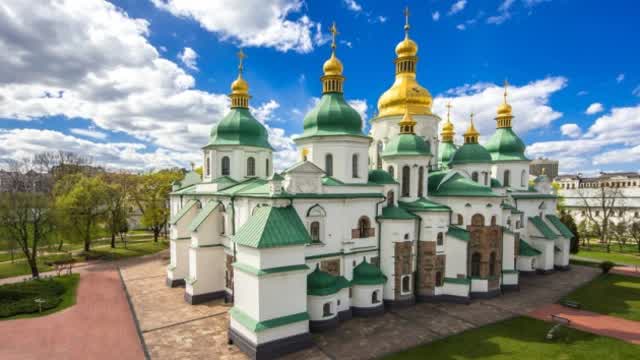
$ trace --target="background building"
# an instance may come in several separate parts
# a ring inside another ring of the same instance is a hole
[[[537,176],[542,175],[544,168],[544,173],[552,179],[556,178],[558,175],[559,160],[554,160],[542,158],[538,158],[530,162],[529,169],[530,175]]]

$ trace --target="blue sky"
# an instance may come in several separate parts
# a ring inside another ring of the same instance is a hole
[[[515,128],[529,146],[529,157],[547,156],[561,160],[561,172],[637,171],[640,160],[640,75],[637,40],[640,35],[640,5],[633,1],[602,1],[538,0],[461,1],[265,0],[208,1],[182,0],[60,1],[44,0],[34,7],[17,0],[8,0],[0,14],[0,49],[5,54],[0,61],[0,159],[20,158],[39,151],[60,149],[88,154],[104,166],[137,169],[183,166],[200,159],[200,146],[205,145],[210,128],[222,117],[228,105],[225,95],[236,74],[238,47],[242,46],[247,54],[245,77],[250,82],[254,114],[268,127],[280,169],[295,160],[297,152],[290,137],[300,132],[304,115],[320,95],[321,66],[330,53],[327,29],[334,20],[340,30],[338,52],[346,71],[345,95],[368,120],[376,111],[377,98],[393,83],[394,47],[403,37],[403,6],[410,6],[411,37],[419,44],[418,80],[434,97],[434,112],[444,117],[444,103],[453,103],[453,122],[461,135],[473,110],[485,141],[493,132],[495,109],[502,99],[500,85],[505,78],[510,81]]]

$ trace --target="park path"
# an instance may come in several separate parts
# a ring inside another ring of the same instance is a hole
[[[616,274],[623,275],[627,276],[640,277],[640,267],[638,266],[616,266],[609,272]]]
[[[90,359],[94,360],[119,358],[117,360],[140,360],[145,358],[142,346],[118,271],[112,269],[88,270],[81,272],[76,305],[62,311],[46,316],[37,318],[0,321],[0,333],[2,337],[0,344],[0,358],[4,360],[58,359],[73,360]]]
[[[615,317],[591,312],[583,310],[569,308],[558,304],[550,304],[539,308],[526,315],[531,317],[546,321],[551,321],[551,315],[559,316],[570,320],[570,327],[595,334],[616,338],[621,340],[640,345],[640,322]]]

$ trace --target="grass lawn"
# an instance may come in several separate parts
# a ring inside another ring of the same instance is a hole
[[[435,359],[444,360],[483,359],[595,359],[630,359],[638,357],[639,347],[616,339],[595,335],[572,329],[564,328],[557,332],[554,340],[546,340],[546,334],[553,324],[538,320],[524,317],[519,317],[472,330],[392,355],[384,358],[390,360]]]
[[[5,320],[10,320],[24,318],[29,318],[43,316],[68,308],[76,303],[76,296],[78,283],[80,278],[79,274],[68,275],[54,278],[54,281],[60,284],[64,287],[64,293],[60,295],[61,301],[56,307],[40,312],[27,313],[14,315],[9,317],[0,317],[0,321]],[[10,286],[19,287],[24,286],[39,280],[32,280],[28,282],[1,286],[0,285],[0,290],[4,287]],[[48,281],[47,279],[42,281]],[[0,306],[2,306],[1,302]]]
[[[631,320],[640,321],[640,278],[613,274],[609,274],[600,276],[566,296],[564,300],[577,301],[582,305],[582,309],[594,312],[623,318]]]
[[[611,261],[617,264],[636,265],[640,265],[640,252],[639,252],[636,244],[628,245],[623,245],[621,248],[617,243],[612,243],[610,247],[611,252],[607,253],[605,245],[595,242],[591,242],[589,246],[581,246],[579,252],[574,256],[602,261]]]

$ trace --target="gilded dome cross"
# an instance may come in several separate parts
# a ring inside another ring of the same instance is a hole
[[[237,54],[237,56],[239,60],[238,70],[241,75],[243,71],[243,62],[246,57],[247,59],[247,55],[242,51],[244,50],[240,49]]]
[[[332,35],[332,44],[331,46],[334,51],[336,48],[336,37],[339,33],[335,23],[334,21],[330,29],[330,31]]]

